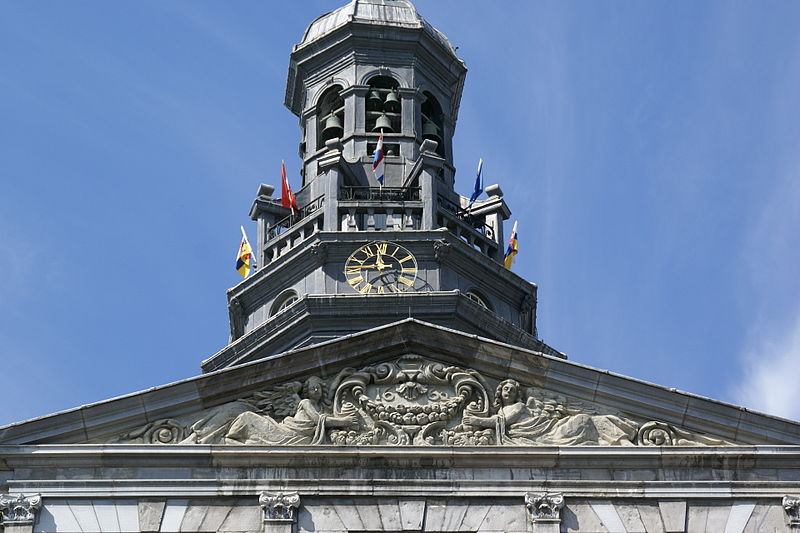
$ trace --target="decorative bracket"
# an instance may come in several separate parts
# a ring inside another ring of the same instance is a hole
[[[789,518],[789,526],[792,528],[800,528],[800,496],[787,495],[783,497],[782,505]]]
[[[16,497],[4,494],[0,496],[0,525],[6,526],[13,525],[33,525],[38,511],[41,507],[42,501],[40,494],[31,495],[27,497],[21,494]]]
[[[296,511],[300,504],[300,497],[298,491],[284,493],[282,492],[276,493],[262,492],[259,497],[259,501],[264,513],[263,521],[266,523],[283,522],[293,522],[296,518]]]
[[[561,522],[561,511],[564,506],[564,498],[563,493],[534,493],[530,492],[525,494],[525,503],[528,510],[531,521],[535,523],[553,523],[557,524]]]
[[[443,262],[451,250],[451,245],[445,239],[440,239],[435,241],[433,245],[435,257],[439,262]]]

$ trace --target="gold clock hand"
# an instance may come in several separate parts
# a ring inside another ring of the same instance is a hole
[[[382,261],[382,256],[379,250],[377,253],[376,266],[378,270],[382,270],[388,266]]]

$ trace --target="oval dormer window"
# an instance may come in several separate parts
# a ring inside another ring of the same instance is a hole
[[[294,304],[298,299],[298,295],[295,291],[291,290],[283,293],[276,299],[269,316],[272,316],[278,314],[282,312]]]

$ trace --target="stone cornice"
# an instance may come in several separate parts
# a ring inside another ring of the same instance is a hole
[[[47,498],[88,497],[100,494],[117,497],[145,495],[196,497],[247,494],[262,491],[294,489],[304,495],[362,496],[410,494],[465,496],[517,497],[524,492],[562,492],[570,497],[685,498],[779,498],[797,488],[794,481],[752,481],[768,470],[781,469],[785,478],[795,478],[800,465],[800,447],[630,448],[609,447],[475,448],[382,447],[357,448],[317,447],[162,446],[116,445],[37,445],[33,446],[0,446],[0,452],[11,493],[36,492]],[[83,479],[88,468],[123,468],[137,471],[137,479],[121,480],[98,479]],[[404,479],[382,479],[380,474],[388,469],[401,469],[408,474]],[[655,480],[623,481],[615,472],[632,476],[653,475]],[[203,469],[210,477],[203,479],[189,479],[189,471]],[[60,479],[38,478],[37,473],[50,474],[58,467]],[[13,470],[22,469],[26,479],[14,479]],[[236,469],[246,469],[247,479],[239,477]],[[715,480],[706,480],[713,468]],[[75,469],[75,479],[71,479],[70,469]]]

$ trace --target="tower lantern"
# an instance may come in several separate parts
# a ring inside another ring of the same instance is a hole
[[[202,364],[205,371],[255,359],[263,355],[362,331],[410,317],[556,354],[536,338],[536,287],[503,267],[503,222],[511,215],[498,185],[486,187],[488,199],[471,203],[456,192],[452,142],[467,68],[446,37],[424,20],[409,0],[355,0],[314,20],[291,51],[285,105],[299,118],[302,185],[295,195],[301,212],[292,213],[263,185],[249,213],[258,223],[257,252],[259,271],[228,292],[232,339],[265,339],[246,350],[229,347]],[[373,159],[381,141],[384,167],[382,184],[373,171]]]

